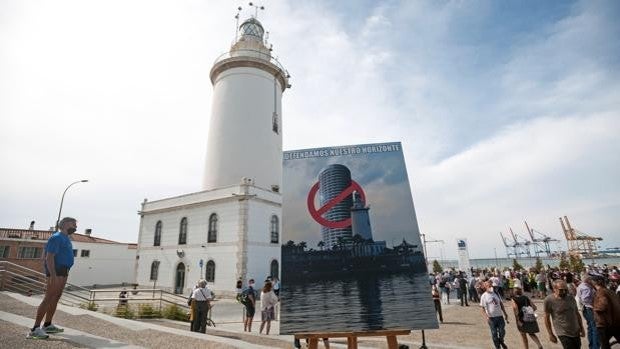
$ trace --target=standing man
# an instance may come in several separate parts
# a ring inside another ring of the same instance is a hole
[[[596,292],[596,291],[593,285],[591,276],[587,275],[579,285],[576,290],[576,295],[580,302],[583,306],[582,313],[587,325],[587,336],[589,345],[589,349],[599,349],[600,345],[598,340],[598,336],[593,308],[593,302]]]
[[[74,262],[72,243],[68,236],[75,232],[77,228],[77,222],[75,218],[65,217],[59,223],[59,231],[54,233],[48,240],[45,249],[45,262],[44,264],[47,281],[45,295],[37,311],[36,317],[34,325],[27,338],[38,339],[45,339],[49,337],[48,334],[62,332],[65,330],[52,324],[52,319],[56,310],[57,304],[61,296],[65,286],[70,268],[73,266]],[[41,328],[41,322],[45,316],[45,322]]]
[[[490,328],[493,342],[495,349],[501,348],[506,349],[507,345],[504,343],[505,331],[505,326],[508,321],[508,316],[502,301],[498,294],[494,292],[493,286],[491,282],[486,282],[484,285],[487,291],[482,294],[480,302],[481,310],[483,316],[486,320]]]
[[[461,306],[469,306],[468,301],[467,292],[467,287],[468,283],[464,272],[461,272],[459,276],[458,282],[460,294],[460,300]]]
[[[569,296],[567,283],[563,279],[558,279],[553,282],[553,293],[545,298],[544,303],[544,317],[546,329],[549,334],[549,338],[552,343],[557,343],[559,339],[564,349],[577,349],[581,348],[581,337],[585,337],[585,333],[581,317],[578,311],[576,302],[574,298]],[[553,318],[553,327],[555,330],[555,335],[551,326],[551,318]]]
[[[620,300],[617,295],[606,287],[606,283],[604,278],[602,275],[593,277],[592,279],[597,291],[593,301],[593,307],[599,340],[602,349],[606,349],[610,348],[610,340],[613,336],[618,341],[620,341]]]
[[[546,285],[547,281],[545,272],[541,268],[535,278],[536,281],[539,298],[544,298],[547,296],[546,291]]]
[[[254,288],[254,279],[250,279],[248,283],[248,288],[243,291],[247,297],[247,301],[245,304],[246,312],[246,316],[244,320],[244,331],[251,332],[252,323],[255,312],[256,302],[256,292]]]

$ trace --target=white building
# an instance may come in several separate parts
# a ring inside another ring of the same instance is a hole
[[[134,266],[136,258],[136,244],[116,242],[91,236],[90,231],[87,230],[86,235],[76,234],[71,235],[74,252],[75,263],[69,274],[67,282],[79,286],[107,285],[119,285],[125,283],[132,283],[134,279],[134,272],[132,268]]]
[[[119,285],[125,283],[133,283],[135,274],[134,269],[136,258],[136,244],[118,242],[92,236],[92,229],[86,229],[84,234],[74,233],[69,236],[72,242],[74,258],[74,264],[69,273],[68,282],[74,285],[89,287],[96,285],[103,286]],[[44,273],[43,257],[47,241],[55,231],[49,230],[19,229],[10,228],[0,228],[0,259],[26,267]]]
[[[136,268],[136,282],[143,286],[152,285],[177,293],[188,293],[198,279],[205,277],[217,295],[233,295],[237,280],[256,279],[259,285],[268,275],[279,275],[280,255],[282,152],[281,98],[284,90],[289,87],[287,72],[272,56],[264,41],[264,29],[258,20],[250,18],[239,26],[239,38],[227,53],[218,58],[209,75],[214,88],[203,187],[203,191],[155,201],[145,201],[142,205]]]

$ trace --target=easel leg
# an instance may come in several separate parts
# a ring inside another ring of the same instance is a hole
[[[428,349],[427,345],[426,347],[425,338],[425,333],[423,329],[422,331],[422,344],[420,348],[421,349]]]
[[[357,343],[357,337],[347,337],[347,349],[356,349],[358,348]]]
[[[308,347],[310,349],[318,349],[318,338],[309,338]]]
[[[390,335],[389,336],[385,336],[387,337],[388,349],[398,349],[398,344],[396,336]]]

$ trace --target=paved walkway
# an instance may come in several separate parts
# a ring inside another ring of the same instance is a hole
[[[55,318],[55,323],[64,328],[65,332],[53,335],[47,340],[26,339],[26,335],[33,322],[33,316],[41,299],[37,297],[26,297],[15,293],[3,292],[0,295],[0,321],[3,325],[0,331],[0,346],[19,348],[23,347],[54,348],[60,343],[67,344],[60,347],[79,348],[190,348],[194,347],[207,348],[243,348],[254,349],[291,348],[292,336],[276,336],[268,337],[255,334],[240,334],[226,328],[235,326],[231,323],[224,324],[216,330],[209,329],[207,334],[189,332],[187,323],[167,320],[141,321],[128,320],[82,309],[59,304]]]
[[[171,348],[215,348],[219,349],[242,348],[246,349],[292,348],[292,335],[261,335],[257,333],[260,325],[259,316],[255,319],[252,333],[243,332],[241,306],[233,301],[219,300],[215,305],[213,317],[216,322],[217,328],[208,327],[207,334],[189,332],[187,323],[162,319],[140,321],[123,319],[100,313],[78,308],[60,305],[54,318],[54,323],[66,329],[62,334],[52,335],[48,340],[34,340],[26,338],[40,299],[7,292],[0,292],[0,348],[30,348],[34,349],[59,348]],[[483,321],[479,306],[460,307],[451,302],[451,305],[444,305],[444,322],[439,329],[426,331],[426,343],[429,348],[460,349],[487,348],[492,347],[488,325]],[[522,347],[520,336],[516,328],[510,302],[506,302],[511,322],[506,328],[506,342],[510,348]],[[399,343],[408,345],[410,349],[419,348],[422,342],[422,332],[418,330],[407,336],[398,337]],[[360,338],[359,349],[386,348],[385,338]],[[541,330],[539,336],[545,348],[560,348],[559,344],[550,344],[543,322],[539,319]],[[332,348],[346,348],[345,339],[332,340]],[[541,314],[542,300],[534,299]],[[275,334],[279,325],[277,321],[271,324]],[[582,347],[588,347],[585,337],[582,341]],[[411,310],[415,311],[414,303]]]

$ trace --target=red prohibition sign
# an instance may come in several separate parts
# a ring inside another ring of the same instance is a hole
[[[339,221],[331,221],[322,217],[322,215],[328,211],[334,206],[344,200],[356,190],[360,195],[362,200],[365,202],[365,193],[359,184],[351,179],[351,185],[347,187],[344,191],[317,210],[314,204],[315,196],[319,189],[319,182],[315,183],[310,190],[307,199],[307,204],[309,212],[313,219],[323,226],[330,228],[345,228],[351,226],[351,218]]]

